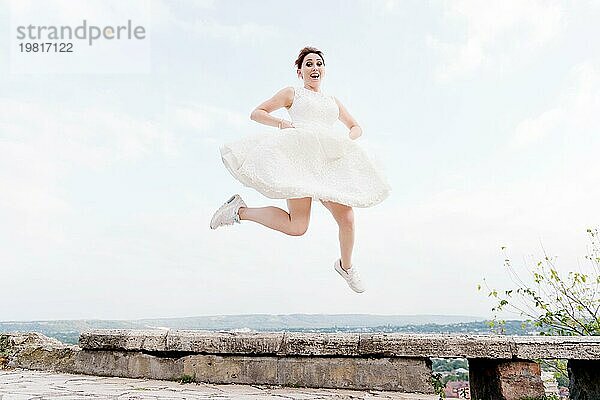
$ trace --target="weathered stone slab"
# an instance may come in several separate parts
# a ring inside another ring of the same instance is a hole
[[[107,350],[148,351],[162,351],[207,354],[241,354],[268,355],[320,355],[327,356],[331,355],[344,356],[358,355],[359,334],[312,333],[256,332],[249,333],[200,331],[196,330],[176,330],[166,332],[166,341],[163,347],[163,331],[149,331],[96,330],[83,333],[80,338],[80,346],[85,349],[92,350]]]
[[[140,330],[118,329],[96,329],[82,332],[79,338],[79,346],[83,349],[108,350],[145,351],[166,351],[167,345],[167,330]]]
[[[215,354],[276,354],[280,352],[284,334],[283,332],[252,333],[199,331],[175,330],[177,331],[168,331],[166,349],[172,352],[185,352]]]
[[[600,360],[568,360],[568,370],[570,382],[569,385],[570,399],[577,400],[600,400]]]
[[[516,348],[515,357],[523,359],[566,359],[589,360],[600,360],[600,336],[544,336],[516,336],[511,339],[515,342]]]
[[[512,358],[514,353],[514,344],[509,336],[461,335],[424,335],[387,333],[375,334],[360,334],[359,350],[360,355],[373,355],[407,357],[472,358],[485,358],[508,359]]]
[[[221,383],[258,384],[328,388],[388,390],[412,393],[433,393],[430,361],[425,359],[415,359],[383,358],[375,359],[344,357],[260,357],[201,355],[184,356],[184,374],[191,376],[198,382]]]
[[[85,349],[157,352],[165,351],[174,352],[208,354],[230,354],[308,356],[314,355],[329,356],[387,356],[424,358],[429,357],[509,359],[515,358],[526,359],[553,358],[572,359],[600,359],[600,337],[503,336],[499,335],[432,335],[385,333],[370,334],[364,333],[331,333],[255,332],[251,333],[180,330],[155,330],[151,331],[137,330],[94,330],[82,333],[80,337],[80,346]]]
[[[359,356],[358,348],[360,337],[358,333],[345,333],[341,334],[335,333],[302,333],[290,332],[285,334],[279,354],[286,355],[313,356]]]
[[[541,378],[541,372],[539,364],[526,360],[503,360],[481,359],[469,359],[469,378],[471,398],[476,399],[515,400],[520,400],[524,398],[542,398],[544,395],[544,387]]]

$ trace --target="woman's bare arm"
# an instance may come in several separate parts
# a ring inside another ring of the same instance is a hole
[[[339,120],[347,126],[350,130],[349,135],[350,139],[356,139],[362,135],[362,129],[357,122],[352,116],[338,99],[334,97],[335,100],[339,108]]]
[[[280,119],[269,114],[278,109],[285,107],[290,107],[293,101],[294,93],[293,87],[286,87],[278,92],[271,98],[262,103],[253,110],[250,116],[251,119],[255,121],[266,125],[278,127],[281,122],[281,129],[293,127],[293,126],[289,121]]]

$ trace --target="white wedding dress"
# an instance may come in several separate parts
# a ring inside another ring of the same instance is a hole
[[[389,195],[390,189],[384,177],[360,146],[345,134],[335,133],[333,125],[338,120],[339,109],[333,97],[298,86],[295,90],[293,102],[288,111],[294,127],[281,130],[274,129],[264,133],[250,136],[234,142],[223,145],[220,150],[223,162],[231,174],[244,185],[255,189],[266,197],[277,199],[285,199],[310,197],[314,200],[332,201],[354,207],[369,207],[378,204]]]

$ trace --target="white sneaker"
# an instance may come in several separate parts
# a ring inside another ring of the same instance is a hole
[[[226,225],[233,225],[233,223],[240,223],[239,215],[238,212],[241,207],[247,207],[245,203],[239,195],[235,194],[220,207],[214,214],[211,220],[210,225],[210,229],[215,229],[221,226]]]
[[[358,293],[361,293],[365,291],[365,287],[355,266],[353,266],[349,269],[347,271],[342,268],[341,263],[341,259],[338,259],[334,264],[335,271],[339,273],[346,281],[352,290]]]

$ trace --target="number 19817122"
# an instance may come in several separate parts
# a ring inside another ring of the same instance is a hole
[[[73,53],[73,43],[56,43],[44,42],[42,43],[19,43],[19,48],[21,52],[32,52],[36,53],[38,52],[42,53],[46,52],[47,53],[51,52],[60,53]]]

